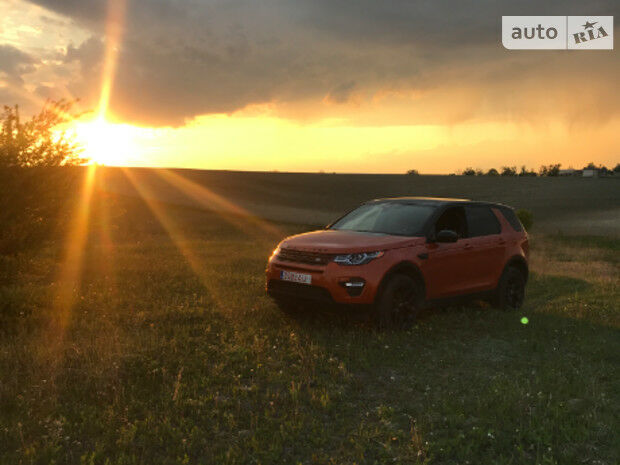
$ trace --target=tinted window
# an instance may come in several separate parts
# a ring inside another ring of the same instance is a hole
[[[505,218],[510,224],[515,231],[523,231],[523,227],[520,221],[515,213],[512,209],[506,208],[501,208],[500,210]]]
[[[482,206],[472,206],[470,207],[466,207],[466,212],[468,225],[469,237],[485,236],[487,235],[498,234],[502,231],[499,222],[490,207]]]
[[[363,205],[349,213],[332,225],[331,229],[356,231],[411,236],[420,235],[423,227],[436,208],[426,205],[421,205],[392,202],[379,202]]]
[[[438,219],[435,224],[435,234],[442,230],[450,230],[456,232],[459,238],[467,237],[467,226],[464,209],[461,207],[451,207],[446,210]]]

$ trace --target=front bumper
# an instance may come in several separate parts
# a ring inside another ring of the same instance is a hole
[[[293,300],[299,300],[323,303],[328,304],[332,304],[336,303],[327,289],[317,286],[284,281],[277,279],[272,279],[267,281],[267,285],[266,289],[268,294],[272,297]]]
[[[312,265],[282,261],[275,257],[268,264],[266,271],[266,286],[268,294],[274,297],[283,297],[300,300],[308,300],[328,303],[329,302],[341,304],[373,304],[382,275],[377,263],[371,262],[365,265],[355,266],[344,266],[331,262],[325,265]],[[311,284],[302,284],[280,280],[281,271],[290,271],[312,275]],[[364,285],[354,284],[362,281]]]

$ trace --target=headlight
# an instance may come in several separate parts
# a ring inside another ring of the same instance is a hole
[[[382,251],[378,251],[374,252],[365,252],[350,254],[342,255],[338,255],[334,258],[334,262],[343,265],[362,265],[368,263],[374,259],[382,256],[384,252]]]

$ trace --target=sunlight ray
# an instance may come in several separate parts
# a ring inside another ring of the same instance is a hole
[[[151,189],[144,180],[138,180],[131,169],[123,168],[123,172],[127,178],[136,190],[139,195],[145,202],[158,221],[165,230],[179,251],[183,256],[192,270],[209,293],[211,297],[219,306],[222,302],[214,288],[214,284],[208,275],[206,267],[196,256],[189,245],[189,242],[183,233],[182,228],[168,215],[155,199],[156,197]]]
[[[280,238],[283,234],[276,226],[258,217],[242,207],[213,192],[206,187],[188,179],[168,169],[153,170],[157,174],[173,186],[181,191],[197,202],[207,210],[215,212],[228,222],[234,225],[247,234],[252,234],[256,228],[276,238]]]
[[[56,282],[56,288],[53,302],[54,318],[51,328],[50,346],[54,348],[54,353],[57,355],[63,344],[74,306],[79,294],[83,268],[83,257],[87,239],[92,197],[96,172],[96,165],[89,165],[85,170],[83,182],[80,195],[74,210],[65,243],[63,259],[60,265]],[[60,362],[54,356],[53,362]]]
[[[98,111],[98,118],[105,118],[111,96],[121,42],[125,20],[126,0],[108,0],[108,6],[105,36],[105,47],[101,89]]]
[[[97,172],[97,177],[96,181],[98,190],[97,201],[99,250],[101,254],[102,271],[105,279],[109,286],[110,294],[114,297],[117,291],[117,280],[115,264],[115,250],[111,235],[110,204],[110,196],[100,187],[106,183],[105,177],[108,171],[102,169]]]

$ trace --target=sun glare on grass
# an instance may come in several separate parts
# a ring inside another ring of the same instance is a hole
[[[102,118],[98,118],[90,121],[78,122],[75,126],[76,138],[78,142],[84,149],[84,156],[96,163],[111,166],[122,166],[127,164],[127,161],[135,157],[137,147],[135,142],[132,125],[118,124],[111,123]]]

